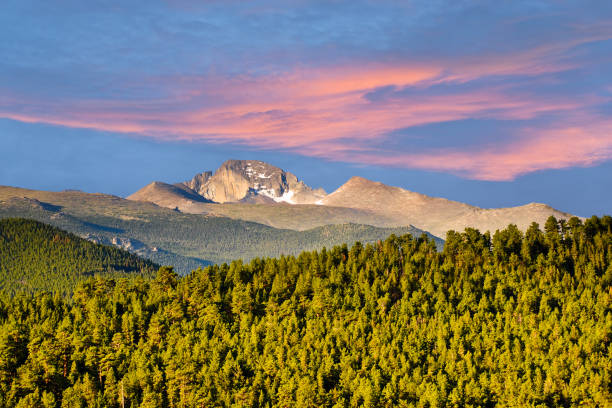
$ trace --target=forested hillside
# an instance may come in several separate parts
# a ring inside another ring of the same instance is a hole
[[[79,282],[96,274],[112,275],[117,276],[121,274],[138,274],[144,276],[153,276],[158,266],[151,262],[140,258],[116,247],[98,245],[56,228],[33,220],[21,219],[0,219],[0,295],[10,296],[22,291],[29,292],[45,290],[69,294]]]
[[[404,235],[372,245],[345,246],[276,259],[256,259],[247,264],[239,262],[198,270],[180,279],[170,268],[162,268],[155,279],[92,279],[79,286],[71,300],[46,295],[20,296],[0,305],[0,407],[206,407],[210,406],[305,407],[400,406],[439,407],[491,406],[611,407],[612,337],[612,217],[560,222],[550,218],[542,231],[534,224],[524,235],[514,225],[491,236],[468,228],[464,233],[449,233],[444,251],[439,253],[431,240]]]
[[[162,265],[173,265],[179,274],[185,274],[200,266],[204,267],[214,263],[230,262],[236,259],[249,260],[258,257],[276,257],[282,255],[297,255],[303,251],[356,242],[375,242],[392,234],[401,235],[409,233],[418,236],[426,232],[410,226],[391,228],[380,228],[369,225],[339,222],[332,215],[326,220],[337,225],[325,225],[300,231],[274,228],[261,224],[207,214],[186,214],[147,203],[122,199],[114,196],[76,192],[44,192],[0,186],[0,218],[31,218],[102,243],[120,242],[125,244],[123,248]],[[301,218],[284,212],[285,206],[279,205],[277,210],[268,213],[265,217],[295,217],[297,225]],[[443,241],[436,238],[438,245],[442,247]]]

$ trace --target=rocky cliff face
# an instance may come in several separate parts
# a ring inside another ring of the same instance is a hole
[[[313,190],[294,175],[279,168],[263,162],[254,160],[228,160],[221,165],[214,174],[207,172],[196,175],[192,180],[182,183],[186,186],[195,191],[204,198],[218,203],[235,202],[243,201],[248,202],[284,202],[294,204],[302,204],[313,203],[324,197],[326,192],[321,189]]]
[[[205,185],[212,176],[212,171],[207,171],[202,173],[195,175],[193,179],[189,181],[179,184],[183,184],[190,189],[200,194],[200,191]]]

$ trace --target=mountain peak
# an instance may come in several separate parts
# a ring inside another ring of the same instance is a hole
[[[326,193],[322,190],[314,190],[298,179],[295,175],[280,168],[258,160],[232,160],[225,161],[215,172],[205,172],[195,176],[195,178],[182,184],[192,189],[198,194],[207,199],[218,203],[233,202],[284,202],[294,204],[302,204],[313,203],[322,198]]]
[[[382,199],[387,195],[394,194],[400,192],[406,194],[410,194],[416,197],[427,197],[421,194],[416,193],[397,187],[390,186],[380,182],[374,181],[358,176],[354,176],[336,190],[323,199],[322,203],[332,202],[334,196],[347,195],[354,196],[353,198],[370,195],[375,200]]]
[[[379,182],[375,181],[359,176],[352,176],[342,187],[392,187]]]
[[[274,171],[282,171],[282,169],[262,161],[258,160],[245,160],[229,159],[222,163],[217,170],[217,172],[222,169],[232,169],[237,171],[241,171],[254,168],[265,171],[267,169]]]
[[[350,184],[354,184],[373,183],[377,183],[373,181],[360,176],[352,176],[345,184],[345,185]]]

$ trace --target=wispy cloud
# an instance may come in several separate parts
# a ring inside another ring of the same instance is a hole
[[[612,121],[601,118],[592,118],[594,123],[581,126],[560,126],[547,129],[524,129],[522,138],[518,141],[486,148],[466,150],[454,149],[439,149],[434,152],[409,153],[405,152],[379,152],[372,150],[364,152],[330,149],[335,155],[341,155],[343,160],[359,163],[366,163],[389,166],[449,172],[471,178],[492,181],[508,181],[527,173],[549,169],[559,169],[575,166],[591,166],[612,158]],[[325,150],[319,150],[315,153],[326,157]]]

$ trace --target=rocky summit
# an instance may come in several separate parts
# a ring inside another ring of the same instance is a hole
[[[292,204],[307,204],[316,202],[325,196],[325,191],[321,189],[314,190],[301,181],[291,173],[261,161],[253,160],[227,160],[214,173],[206,172],[198,174],[191,180],[181,184],[191,189],[201,196],[208,200],[219,203],[234,202],[284,202]]]

